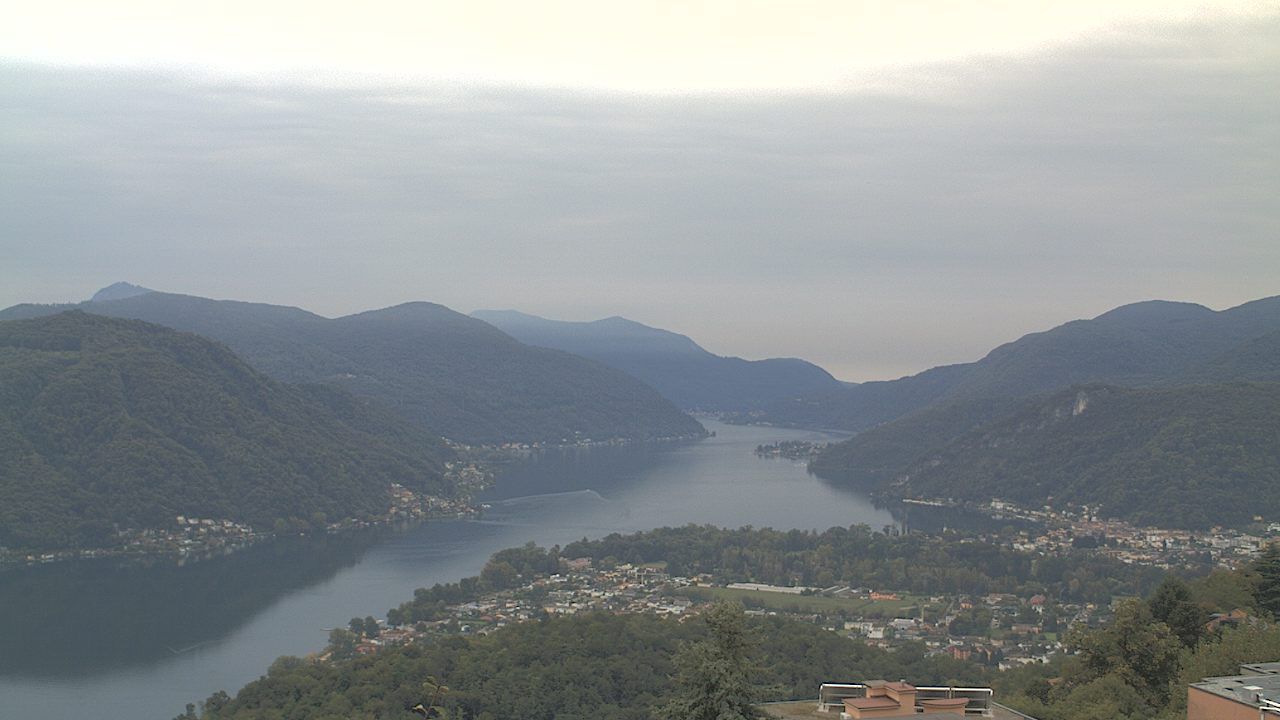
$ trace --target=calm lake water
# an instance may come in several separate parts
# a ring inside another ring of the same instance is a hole
[[[879,530],[895,520],[861,493],[833,486],[807,474],[803,463],[754,457],[755,445],[789,439],[825,441],[835,437],[815,432],[704,423],[718,436],[695,443],[549,453],[506,471],[483,500],[493,506],[480,521],[436,521],[403,531],[383,530],[337,537],[297,538],[261,545],[226,557],[178,566],[171,561],[145,564],[104,561],[67,563],[0,571],[0,720],[168,720],[220,688],[231,693],[262,674],[280,654],[302,655],[322,648],[329,630],[355,616],[384,616],[386,610],[410,598],[415,588],[477,574],[493,551],[531,541],[547,546],[617,532],[691,523],[809,529],[864,523]]]

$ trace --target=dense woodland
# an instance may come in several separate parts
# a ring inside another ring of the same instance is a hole
[[[437,435],[472,444],[514,441],[557,443],[582,439],[689,437],[706,434],[701,425],[642,382],[616,369],[568,353],[525,345],[486,323],[433,303],[417,302],[331,319],[296,308],[211,299],[148,291],[139,295],[79,304],[73,307],[97,314],[143,320],[209,337],[225,344],[257,370],[286,383],[325,383],[386,405]],[[58,313],[70,306],[19,305],[0,312],[0,320]]]
[[[50,317],[0,323],[0,546],[23,548],[93,547],[112,543],[116,529],[169,527],[177,515],[234,520],[263,529],[316,525],[351,517],[386,513],[389,485],[394,482],[418,491],[446,495],[454,491],[443,478],[443,463],[453,456],[442,440],[379,408],[331,387],[285,385],[256,372],[218,343],[148,323],[70,312]]]

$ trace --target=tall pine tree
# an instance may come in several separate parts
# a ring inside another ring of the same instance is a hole
[[[659,715],[666,720],[750,720],[760,716],[754,705],[758,695],[750,679],[756,672],[751,656],[754,646],[746,625],[744,609],[739,603],[718,602],[702,615],[709,629],[709,638],[684,646],[673,660],[677,670],[675,680],[676,692],[673,698],[659,710]]]
[[[1272,542],[1254,564],[1253,569],[1257,577],[1257,582],[1255,594],[1259,607],[1271,613],[1273,617],[1280,619],[1280,542]]]

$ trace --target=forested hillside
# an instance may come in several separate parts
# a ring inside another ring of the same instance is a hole
[[[92,313],[145,320],[222,341],[253,367],[279,380],[297,383],[325,383],[383,403],[436,434],[467,443],[524,442],[561,442],[582,439],[689,437],[705,434],[703,428],[652,389],[621,371],[563,352],[524,345],[488,324],[432,303],[411,303],[330,320],[297,308],[152,292],[76,306]],[[58,312],[66,307],[24,305],[0,312],[0,319]]]
[[[925,454],[902,474],[900,490],[908,494],[973,499],[1001,497],[1025,504],[1054,503],[1099,506],[1102,514],[1153,526],[1206,528],[1218,524],[1240,526],[1257,517],[1280,518],[1280,383],[1239,383],[1139,390],[1092,385],[1062,392],[1044,400],[1027,403],[1014,413],[965,434],[936,453]]]
[[[110,544],[115,529],[168,527],[177,515],[235,520],[269,530],[277,520],[305,524],[387,512],[390,483],[433,494],[451,494],[441,470],[452,454],[441,439],[364,401],[329,387],[286,385],[263,376],[216,342],[143,322],[70,312],[43,318],[0,322],[0,546],[52,548]]]
[[[895,419],[864,427],[854,438],[830,448],[813,462],[812,469],[822,476],[883,489],[895,495],[921,494],[979,500],[1000,497],[1038,505],[1049,501],[1102,504],[1106,513],[1189,526],[1240,522],[1252,517],[1237,500],[1229,510],[1221,500],[1196,510],[1203,491],[1216,487],[1259,492],[1277,483],[1274,454],[1265,448],[1277,424],[1263,398],[1272,390],[1258,385],[1251,394],[1228,386],[1235,381],[1273,381],[1280,377],[1280,316],[1280,298],[1269,298],[1218,313],[1190,304],[1152,302],[1123,307],[1089,321],[1079,321],[1002,346],[977,363],[940,368],[876,388],[884,396],[919,406]],[[1098,417],[1050,426],[1034,424],[1043,434],[1034,438],[1026,428],[1028,408],[1042,402],[1053,408],[1062,403],[1053,393],[1098,382],[1112,387]],[[883,399],[854,403],[866,421],[885,417]],[[1087,442],[1076,434],[1093,421],[1110,423]],[[1161,509],[1141,509],[1143,495],[1163,495]],[[920,387],[932,388],[932,398],[920,394]]]
[[[876,443],[905,435],[904,425],[919,433],[919,446],[930,446],[929,427],[917,416],[867,433],[826,453],[814,463],[814,470],[826,475],[873,482],[893,495],[954,498],[980,501],[998,497],[1031,506],[1071,504],[1097,506],[1101,514],[1158,526],[1204,528],[1219,524],[1240,526],[1257,516],[1280,517],[1280,383],[1231,383],[1139,389],[1087,385],[1022,403],[993,422],[984,423],[899,465],[912,448],[877,448]]]

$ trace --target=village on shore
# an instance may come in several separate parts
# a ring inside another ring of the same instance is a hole
[[[0,564],[38,564],[88,558],[173,557],[180,564],[230,554],[271,538],[315,532],[338,533],[379,526],[444,518],[474,518],[482,514],[482,506],[473,500],[474,495],[493,482],[493,473],[488,465],[480,462],[453,462],[447,464],[445,476],[459,491],[454,498],[415,492],[397,483],[388,486],[388,510],[380,515],[344,518],[333,523],[323,516],[292,522],[279,520],[269,530],[222,518],[203,518],[177,514],[169,526],[154,528],[127,528],[116,530],[111,546],[42,552],[25,552],[0,547]]]

